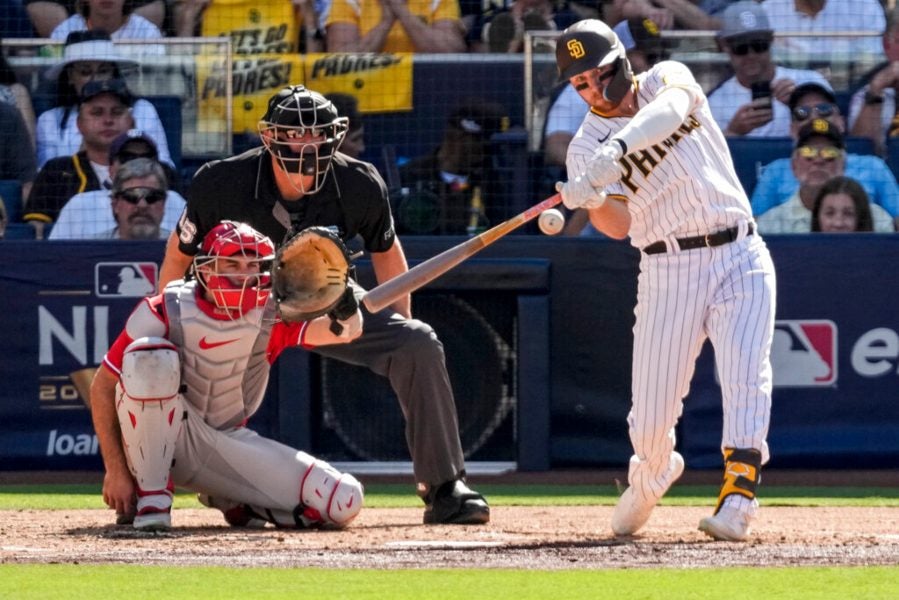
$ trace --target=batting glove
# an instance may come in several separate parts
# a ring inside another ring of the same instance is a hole
[[[593,185],[598,188],[603,188],[619,180],[623,174],[623,170],[619,161],[622,157],[623,153],[622,147],[614,141],[600,148],[586,166],[585,171]]]
[[[566,182],[556,182],[556,190],[561,194],[563,204],[569,209],[574,210],[579,208],[592,209],[601,207],[606,200],[606,195],[602,190],[595,187],[586,175],[580,175]]]

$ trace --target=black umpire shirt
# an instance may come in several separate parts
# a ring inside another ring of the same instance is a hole
[[[317,193],[305,195],[297,201],[282,200],[275,181],[269,152],[262,146],[236,156],[206,164],[198,170],[190,185],[186,211],[177,227],[180,251],[195,256],[206,234],[223,219],[245,222],[280,245],[289,231],[298,231],[310,226],[335,226],[343,240],[350,240],[357,235],[361,237],[368,252],[384,252],[393,245],[396,236],[385,183],[373,165],[336,153],[323,186]]]

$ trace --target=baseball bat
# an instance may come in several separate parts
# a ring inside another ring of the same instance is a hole
[[[466,241],[430,258],[410,269],[406,272],[368,291],[362,301],[366,308],[373,313],[378,312],[404,296],[424,286],[489,245],[533,219],[544,211],[561,203],[561,195],[557,193],[512,218],[497,225]]]

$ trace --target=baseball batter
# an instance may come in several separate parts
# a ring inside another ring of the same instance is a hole
[[[737,178],[724,137],[712,117],[704,94],[687,67],[675,61],[663,61],[642,74],[634,76],[619,38],[599,20],[584,20],[565,30],[556,43],[558,69],[591,107],[569,147],[567,158],[569,181],[557,186],[568,209],[586,209],[595,228],[619,240],[627,236],[641,253],[634,335],[632,407],[627,420],[634,452],[629,465],[629,485],[619,500],[612,517],[612,529],[616,535],[633,535],[646,523],[654,506],[684,470],[684,460],[675,450],[675,429],[701,346],[707,337],[713,345],[722,389],[724,421],[722,445],[726,472],[714,514],[701,520],[699,528],[717,540],[746,540],[758,504],[755,497],[761,465],[768,460],[767,434],[770,414],[772,371],[769,358],[775,311],[775,272],[768,250],[756,229],[747,197]]]
[[[174,281],[162,294],[141,300],[102,362],[91,387],[91,409],[105,467],[103,494],[105,502],[120,515],[119,523],[132,521],[135,529],[161,530],[170,528],[173,484],[198,492],[202,503],[221,510],[231,526],[262,526],[269,521],[280,527],[346,526],[361,510],[364,492],[356,479],[305,453],[261,436],[243,426],[263,400],[271,364],[286,347],[346,343],[362,334],[362,314],[358,311],[342,323],[345,330],[337,337],[329,330],[330,318],[326,316],[306,322],[286,324],[275,319],[275,301],[270,298],[266,266],[274,256],[274,243],[246,225],[225,220],[206,235],[193,265],[194,281]]]

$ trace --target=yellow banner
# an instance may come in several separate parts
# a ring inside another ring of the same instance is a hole
[[[369,113],[407,111],[412,110],[412,53],[366,53],[364,54],[310,54],[305,57],[305,85],[309,88],[324,94],[334,92],[340,92],[354,95],[358,100],[360,113]]]
[[[358,99],[360,111],[364,113],[404,111],[412,110],[412,54],[382,54],[368,53],[364,54],[262,54],[235,56],[232,66],[233,95],[232,116],[233,132],[256,131],[258,122],[265,112],[269,98],[285,85],[302,84],[319,93],[342,92],[352,94]],[[226,72],[224,59],[210,56],[197,56],[197,79],[199,104],[198,129],[202,132],[223,132],[226,116]]]

